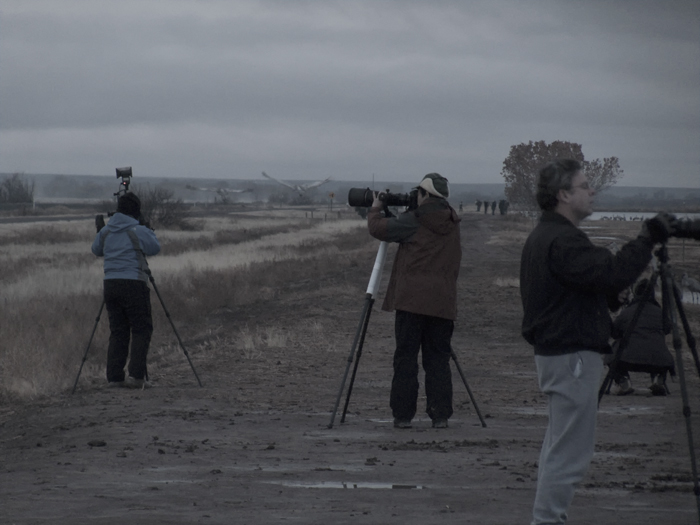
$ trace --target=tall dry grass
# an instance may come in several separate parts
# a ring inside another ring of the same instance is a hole
[[[65,391],[72,386],[102,299],[102,260],[91,255],[90,248],[96,231],[90,222],[57,221],[27,224],[0,225],[0,332],[0,397],[30,398]],[[196,344],[207,346],[219,336],[199,337],[211,315],[224,309],[274,298],[289,283],[323,273],[347,260],[348,254],[371,242],[364,222],[356,219],[324,221],[283,217],[239,218],[202,219],[199,231],[157,231],[163,253],[149,260],[157,286],[178,329],[185,338],[198,338]],[[261,328],[249,326],[241,328],[237,338],[244,357],[253,358],[265,348],[283,345],[288,336],[273,327]],[[102,315],[82,377],[94,380],[103,379],[107,340],[109,333],[106,310]],[[166,354],[180,355],[167,347],[173,345],[172,331],[155,294],[151,294],[156,328],[151,348],[152,363],[164,359]]]

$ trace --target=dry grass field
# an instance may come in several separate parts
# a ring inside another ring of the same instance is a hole
[[[157,286],[172,317],[180,325],[184,336],[200,345],[209,343],[208,337],[217,337],[206,320],[218,310],[273,299],[298,278],[299,268],[309,268],[321,264],[336,268],[345,254],[368,242],[360,218],[349,212],[332,220],[308,219],[304,210],[262,211],[199,219],[196,231],[157,231],[163,250],[149,261]],[[91,220],[79,221],[49,219],[41,222],[0,224],[0,254],[2,298],[0,317],[3,321],[3,336],[0,345],[0,396],[27,398],[57,394],[72,384],[75,364],[81,361],[91,328],[100,309],[102,288],[102,262],[89,251],[96,232]],[[102,379],[108,333],[106,310],[100,322],[87,368],[83,371],[86,379]],[[279,344],[282,340],[274,326],[259,327],[239,326],[247,352],[252,343]],[[152,348],[155,356],[164,354],[172,333],[156,295],[151,294],[156,324],[166,329],[156,331]],[[152,373],[157,373],[158,360],[153,360]]]
[[[104,312],[75,393],[70,394],[101,300],[102,265],[89,251],[94,234],[93,220],[0,224],[1,265],[0,445],[4,459],[0,474],[3,523],[104,524],[246,523],[479,524],[528,523],[536,479],[536,463],[546,422],[546,402],[537,387],[532,351],[519,335],[518,256],[533,221],[515,216],[489,216],[468,212],[462,216],[463,260],[459,283],[459,315],[452,343],[488,427],[482,427],[454,366],[455,414],[446,430],[433,430],[420,404],[413,430],[393,430],[388,402],[393,344],[393,316],[379,310],[395,247],[391,247],[345,421],[328,426],[357,325],[378,244],[368,236],[365,223],[350,211],[327,218],[298,209],[248,210],[199,218],[196,231],[156,231],[164,250],[149,260],[157,285],[204,385],[200,389],[157,299],[152,293],[155,331],[148,362],[153,388],[141,391],[106,389],[104,374],[108,325]],[[679,385],[672,382],[670,397],[651,397],[643,374],[633,374],[634,396],[606,396],[601,406],[596,457],[572,507],[570,524],[685,524],[697,522]],[[586,222],[587,233],[599,245],[620,244],[638,233],[639,222]],[[700,242],[673,240],[668,244],[674,273],[700,277]],[[692,403],[695,438],[700,440],[700,380],[686,345],[682,354]],[[700,335],[700,304],[685,303],[693,334]]]

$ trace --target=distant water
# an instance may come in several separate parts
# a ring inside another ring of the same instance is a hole
[[[655,216],[658,212],[641,212],[607,211],[594,211],[586,220],[596,221],[597,220],[643,220]],[[676,217],[680,218],[695,219],[700,218],[700,213],[675,213]]]

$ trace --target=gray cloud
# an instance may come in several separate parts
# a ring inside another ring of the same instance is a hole
[[[385,180],[412,180],[429,171],[439,171],[457,182],[501,182],[500,169],[511,145],[532,140],[568,140],[581,143],[587,158],[619,156],[627,185],[700,186],[700,133],[700,8],[696,1],[549,1],[530,3],[503,0],[475,2],[363,1],[199,1],[3,0],[0,21],[0,172],[111,173],[116,165],[132,164],[137,173],[155,175],[257,178],[262,169],[284,178],[362,179],[374,173]]]

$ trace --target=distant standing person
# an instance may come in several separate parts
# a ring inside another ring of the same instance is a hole
[[[675,365],[674,360],[666,344],[665,335],[671,333],[672,325],[670,319],[664,315],[660,306],[651,292],[634,327],[627,344],[623,349],[615,368],[613,379],[617,386],[616,395],[625,395],[633,393],[629,372],[637,372],[650,373],[652,380],[650,390],[653,395],[662,396],[667,394],[666,381],[667,374],[675,375]],[[633,301],[614,319],[612,334],[618,344],[630,325],[637,309],[643,300],[650,281],[646,278],[639,281],[635,287]],[[611,359],[606,359],[608,364]]]
[[[608,308],[619,309],[618,295],[635,281],[649,263],[655,243],[665,241],[670,234],[672,217],[662,213],[646,221],[639,236],[625,244],[614,257],[607,248],[595,246],[578,226],[583,219],[591,214],[594,192],[583,173],[581,164],[577,160],[559,159],[545,166],[538,174],[536,199],[543,212],[539,222],[526,241],[521,258],[520,281],[523,310],[522,335],[534,348],[539,387],[548,396],[549,420],[540,455],[532,525],[565,524],[576,485],[585,475],[594,451],[598,388],[600,384],[603,367],[601,354],[610,353],[611,320]]]
[[[150,386],[146,381],[147,355],[153,330],[151,313],[150,292],[148,287],[144,255],[156,255],[160,250],[160,245],[153,230],[139,223],[140,201],[136,195],[130,192],[119,197],[117,211],[105,226],[99,231],[92,245],[92,252],[99,257],[104,256],[104,299],[109,319],[110,331],[106,373],[109,387],[143,388]],[[129,376],[125,378],[124,368],[127,362],[130,339],[131,350],[128,368]]]
[[[482,202],[481,200],[476,200],[475,205],[476,203],[477,211],[478,212],[479,212],[481,208]]]
[[[491,204],[492,215],[495,215],[495,211],[497,206],[497,201],[493,201]]]
[[[396,428],[409,428],[416,413],[419,387],[417,358],[420,351],[425,372],[426,410],[434,428],[446,428],[453,411],[450,361],[452,354],[451,341],[456,313],[457,281],[461,262],[460,217],[447,201],[449,190],[447,179],[435,173],[424,176],[418,187],[417,208],[406,212],[397,217],[383,217],[382,212],[383,205],[377,193],[368,215],[368,227],[371,235],[382,241],[399,243],[382,309],[395,312],[395,329],[396,347],[393,360],[394,373],[391,386],[390,403]]]

